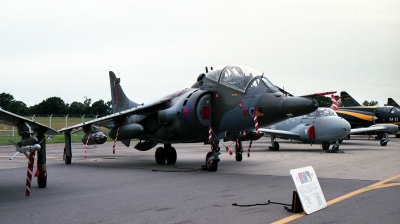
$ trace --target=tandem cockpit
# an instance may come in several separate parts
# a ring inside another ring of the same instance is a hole
[[[234,89],[243,93],[247,93],[274,92],[278,91],[274,85],[266,78],[259,72],[251,68],[245,66],[233,65],[223,67],[219,67],[212,70],[205,75],[208,78],[219,83],[220,84],[230,88]]]
[[[311,118],[319,117],[334,116],[338,116],[334,110],[330,108],[318,108],[317,110],[307,115],[303,115],[308,117]]]

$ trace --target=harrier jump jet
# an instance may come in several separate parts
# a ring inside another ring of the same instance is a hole
[[[64,157],[67,164],[71,163],[71,131],[82,128],[85,134],[88,144],[97,142],[89,136],[100,134],[98,129],[93,129],[93,125],[100,125],[110,128],[108,136],[115,140],[118,140],[129,147],[131,139],[137,139],[141,140],[133,147],[140,151],[148,151],[159,143],[164,145],[155,149],[155,159],[157,164],[175,164],[177,157],[176,149],[172,147],[172,143],[190,143],[203,142],[211,145],[211,151],[207,153],[205,161],[208,171],[216,171],[220,160],[220,148],[219,143],[221,139],[243,140],[242,132],[252,130],[261,126],[266,126],[293,117],[310,113],[318,109],[318,103],[314,100],[297,97],[285,97],[263,74],[244,66],[231,65],[212,69],[208,72],[199,75],[196,82],[191,87],[175,92],[150,104],[139,104],[132,101],[124,94],[121,85],[121,81],[111,70],[109,74],[112,102],[114,114],[58,130],[65,134],[65,150]],[[240,153],[244,150],[240,150],[236,153]]]

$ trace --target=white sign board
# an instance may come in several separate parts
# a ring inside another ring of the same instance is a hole
[[[327,204],[321,188],[314,170],[311,166],[295,169],[290,170],[290,174],[291,174],[297,190],[303,208],[307,215],[327,207]]]

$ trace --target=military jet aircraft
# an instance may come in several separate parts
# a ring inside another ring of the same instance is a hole
[[[332,142],[335,143],[332,147],[332,152],[344,152],[339,150],[339,146],[343,139],[350,134],[361,133],[371,131],[377,131],[384,132],[395,131],[399,128],[394,124],[378,125],[374,125],[364,128],[354,128],[352,129],[349,122],[343,118],[338,116],[335,112],[337,109],[335,97],[331,95],[334,109],[328,108],[319,108],[314,112],[309,114],[288,119],[273,125],[268,126],[267,128],[259,128],[260,132],[264,133],[271,136],[271,144],[273,145],[268,148],[275,151],[279,150],[279,144],[276,140],[276,136],[285,139],[291,139],[313,144],[318,143],[322,143],[322,150],[328,150]],[[387,138],[382,141],[381,145],[386,145],[388,141]]]
[[[15,158],[19,153],[23,153],[28,159],[28,167],[26,187],[26,191],[25,195],[28,196],[30,195],[30,191],[34,162],[35,152],[37,152],[37,170],[35,174],[34,174],[37,178],[39,188],[45,188],[47,184],[47,177],[46,154],[46,141],[45,134],[54,135],[58,134],[58,132],[44,125],[34,121],[7,111],[0,109],[0,123],[7,124],[7,125],[16,126],[19,134],[21,136],[21,140],[14,144],[16,148],[16,153],[9,159],[11,160]],[[33,137],[35,133],[37,136]]]
[[[102,125],[110,128],[108,135],[113,139],[121,142],[129,147],[131,139],[140,139],[134,148],[140,151],[147,151],[161,143],[165,147],[158,147],[155,151],[155,159],[157,164],[175,164],[177,157],[176,149],[172,147],[172,143],[188,143],[203,142],[210,145],[211,151],[207,153],[205,161],[207,170],[216,172],[220,158],[220,150],[219,143],[221,139],[243,140],[242,131],[251,130],[260,125],[265,126],[293,117],[310,113],[318,108],[318,103],[314,100],[297,97],[286,97],[280,92],[275,87],[264,75],[246,66],[231,65],[212,69],[199,75],[193,87],[180,90],[150,104],[139,104],[132,101],[125,95],[120,84],[121,80],[111,71],[109,72],[111,93],[114,114],[61,129],[65,136],[65,148],[64,157],[67,164],[71,163],[71,131],[82,128],[89,144],[95,143],[90,140],[90,136],[100,131],[93,131],[92,125]]]
[[[396,107],[392,106],[362,106],[346,92],[342,91],[339,99],[344,107],[338,107],[337,114],[347,120],[351,124],[352,128],[363,127],[368,127],[372,125],[382,125],[391,124],[400,125],[400,109]],[[370,134],[377,134],[379,140],[383,137],[380,133],[370,132]],[[400,134],[396,134],[396,137],[400,137]],[[340,102],[337,103],[340,104]]]

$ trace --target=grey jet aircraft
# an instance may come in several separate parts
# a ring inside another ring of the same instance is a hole
[[[155,151],[155,159],[157,164],[175,164],[177,157],[176,149],[172,147],[172,143],[188,143],[203,142],[210,145],[211,151],[207,153],[205,161],[207,171],[216,171],[220,160],[220,148],[219,144],[221,139],[244,140],[255,136],[242,137],[243,131],[249,131],[260,126],[266,126],[289,118],[306,114],[315,111],[318,107],[318,103],[313,99],[307,99],[299,97],[286,97],[261,73],[245,66],[230,65],[212,69],[199,75],[196,82],[191,87],[170,94],[161,99],[149,104],[139,104],[132,101],[125,95],[120,85],[121,81],[112,71],[109,72],[113,114],[59,130],[65,134],[65,149],[64,153],[65,163],[70,164],[72,155],[71,146],[71,131],[82,128],[85,134],[84,138],[88,144],[101,144],[90,136],[98,134],[99,130],[94,129],[93,125],[102,125],[109,128],[108,136],[123,143],[129,148],[131,139],[138,139],[139,141],[134,148],[140,151],[147,151],[161,143],[165,147],[158,147]],[[243,150],[239,149],[236,153],[241,155]]]
[[[15,158],[19,153],[23,153],[28,159],[28,167],[26,187],[26,191],[25,195],[29,197],[30,193],[32,175],[37,176],[37,181],[39,188],[45,188],[47,184],[47,177],[46,154],[46,139],[45,134],[52,135],[58,134],[58,132],[44,125],[37,122],[4,110],[0,108],[0,123],[1,123],[17,127],[18,133],[21,137],[21,140],[16,143],[12,142],[16,148],[16,153],[9,159],[11,160]],[[37,171],[33,174],[34,158],[37,151]]]
[[[260,128],[259,130],[267,135],[271,136],[271,144],[273,145],[268,148],[275,151],[279,150],[279,144],[276,140],[277,137],[285,139],[291,139],[313,144],[321,142],[323,150],[328,150],[331,143],[334,143],[331,152],[344,152],[339,149],[340,144],[345,137],[351,134],[361,133],[371,131],[387,132],[396,131],[398,127],[392,124],[380,125],[374,125],[364,128],[352,128],[349,122],[335,113],[337,103],[334,96],[331,94],[332,104],[335,109],[328,108],[319,108],[314,112],[309,114],[288,119],[273,125],[271,125],[266,128]],[[388,141],[387,138],[384,140],[386,145]]]

